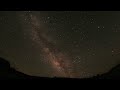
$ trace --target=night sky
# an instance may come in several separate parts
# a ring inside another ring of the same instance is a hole
[[[90,77],[95,75],[104,73],[108,71],[113,67],[118,64],[120,64],[120,11],[0,11],[0,56],[10,61],[11,66],[20,71],[24,73],[29,75],[49,77],[68,77],[77,78]]]

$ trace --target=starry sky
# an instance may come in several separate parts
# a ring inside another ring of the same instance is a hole
[[[29,75],[49,77],[64,77],[79,78],[90,77],[95,75],[104,73],[108,71],[113,67],[118,64],[120,64],[120,11],[0,11],[0,56],[3,57],[9,61],[12,67],[16,68],[17,70]]]

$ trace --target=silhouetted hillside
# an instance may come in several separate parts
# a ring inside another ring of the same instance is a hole
[[[14,68],[11,68],[9,62],[2,58],[0,58],[0,79],[53,79],[53,78],[42,77],[30,76],[15,70]],[[95,76],[91,78],[77,79],[80,80],[84,80],[88,79],[86,80],[91,79],[120,79],[120,64],[118,65],[112,69],[107,73],[100,75]],[[69,80],[67,79],[72,80],[72,78],[57,78],[55,77],[54,79],[64,79]]]
[[[98,75],[91,78],[96,79],[120,79],[120,64],[114,67],[109,71],[108,72],[101,75]]]
[[[27,78],[30,76],[26,75],[23,73],[17,71],[13,68],[11,68],[9,62],[2,58],[0,58],[0,79],[7,79],[14,78],[16,79]]]

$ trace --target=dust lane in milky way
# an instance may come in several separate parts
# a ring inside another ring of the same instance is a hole
[[[31,14],[27,14],[29,15],[26,17],[24,18],[26,18],[30,17],[31,25],[30,23],[31,27],[31,33],[29,29],[29,31],[31,36],[31,38],[33,41],[33,42],[37,43],[40,47],[43,53],[42,53],[45,57],[44,61],[45,60],[46,60],[45,63],[46,61],[49,62],[52,66],[54,70],[55,68],[55,72],[53,72],[53,76],[58,76],[60,75],[62,77],[76,77],[72,74],[74,74],[72,70],[72,66],[73,68],[72,64],[69,59],[68,56],[59,51],[59,49],[51,42],[53,41],[48,39],[50,38],[47,36],[46,35],[44,31],[44,30],[41,29],[40,26],[41,25],[39,21],[38,21],[36,16]]]

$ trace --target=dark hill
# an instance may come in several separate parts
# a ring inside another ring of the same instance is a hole
[[[91,78],[96,79],[120,79],[120,64],[114,67],[109,71],[108,72],[101,75],[98,75]]]
[[[64,79],[69,80],[67,79],[72,80],[72,78],[55,78],[57,77],[53,78],[42,77],[30,76],[18,71],[13,68],[11,68],[9,62],[6,60],[2,58],[0,58],[0,79],[4,79],[2,80],[7,79]],[[110,70],[110,71],[101,75],[98,75],[91,78],[77,79],[79,80],[94,79],[120,79],[120,64],[118,65]]]

